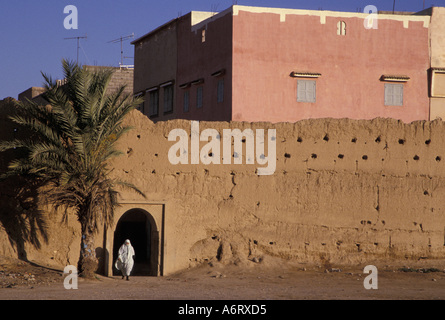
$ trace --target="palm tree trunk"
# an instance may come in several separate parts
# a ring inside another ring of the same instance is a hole
[[[93,278],[98,266],[98,259],[96,258],[95,245],[95,238],[93,229],[90,226],[84,225],[86,223],[82,223],[82,238],[80,252],[80,257],[78,263],[78,271],[81,276],[87,278]]]

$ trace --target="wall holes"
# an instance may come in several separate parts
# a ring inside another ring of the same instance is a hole
[[[398,142],[399,144],[403,145],[405,142],[405,140],[403,139],[399,139]]]
[[[317,154],[314,154],[314,152],[311,156],[312,159],[316,159],[317,158]]]
[[[435,158],[436,162],[440,162],[441,161],[441,157],[439,156],[438,156]]]
[[[297,142],[301,143],[303,141],[301,137],[298,137],[297,140]]]
[[[286,158],[291,158],[291,155],[289,153],[285,153],[284,156]]]
[[[375,140],[376,143],[380,143],[381,142],[381,138],[379,135]]]
[[[368,156],[367,155],[363,155],[362,158],[364,160],[368,160]]]
[[[344,157],[344,155],[343,154],[339,154],[338,157],[339,159],[343,159]]]
[[[352,138],[351,141],[352,143],[356,143],[357,142],[357,138]]]
[[[418,161],[419,160],[419,156],[417,155],[416,154],[413,158],[413,160]]]
[[[327,134],[326,134],[323,139],[324,141],[328,142],[329,140],[329,138]]]
[[[431,143],[431,139],[429,139],[425,141],[425,144],[428,145]]]

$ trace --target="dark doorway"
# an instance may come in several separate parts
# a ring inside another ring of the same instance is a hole
[[[117,258],[119,249],[126,239],[129,239],[135,251],[134,267],[133,268],[132,275],[137,276],[147,276],[156,274],[154,271],[153,261],[155,261],[152,256],[154,250],[152,250],[152,231],[154,223],[148,213],[143,210],[137,209],[133,209],[126,212],[120,219],[117,224],[114,235],[113,254],[113,263]],[[113,266],[113,275],[120,275],[120,272]]]

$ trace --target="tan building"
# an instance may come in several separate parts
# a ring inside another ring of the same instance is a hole
[[[445,7],[434,7],[428,10],[431,14],[431,26],[430,30],[431,38],[431,65],[430,74],[431,78],[430,89],[430,119],[434,119],[438,117],[445,119]]]
[[[134,69],[132,68],[115,67],[93,66],[89,66],[85,65],[83,68],[94,71],[102,69],[109,68],[113,69],[113,74],[108,88],[108,92],[112,92],[118,89],[120,86],[125,85],[127,86],[124,92],[126,94],[132,94],[134,89],[133,88]],[[36,101],[43,104],[48,103],[44,99],[42,95],[45,91],[45,88],[39,87],[31,87],[18,95],[18,100],[21,101],[28,99]],[[57,80],[58,85],[63,85],[63,80]]]

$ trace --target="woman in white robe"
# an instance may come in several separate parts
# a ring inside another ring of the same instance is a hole
[[[122,272],[122,280],[126,275],[126,280],[128,281],[131,272],[134,264],[134,260],[133,257],[135,254],[134,248],[132,246],[130,242],[131,241],[127,239],[124,244],[120,247],[118,254],[118,258],[116,262],[115,267]]]

